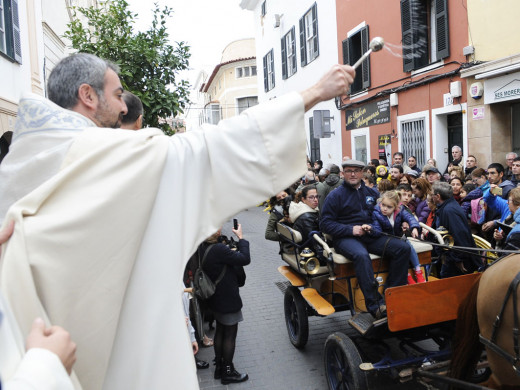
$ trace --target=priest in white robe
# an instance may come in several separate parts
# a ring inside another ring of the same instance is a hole
[[[184,319],[181,296],[183,271],[187,260],[201,241],[219,228],[228,218],[290,185],[306,171],[306,142],[303,112],[318,102],[346,93],[355,73],[351,67],[338,65],[332,68],[318,84],[301,93],[292,93],[249,109],[241,115],[198,131],[167,137],[155,128],[135,132],[97,127],[97,117],[64,109],[43,98],[32,95],[21,100],[10,152],[0,166],[0,217],[4,222],[15,220],[15,232],[4,248],[0,266],[0,286],[10,304],[22,334],[28,334],[35,316],[67,329],[77,344],[77,361],[72,378],[77,389],[198,389],[194,359]],[[89,106],[99,110],[103,101],[99,99]],[[97,98],[92,91],[89,99]]]

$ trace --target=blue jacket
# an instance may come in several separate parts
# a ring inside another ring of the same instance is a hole
[[[494,215],[500,215],[499,221],[502,222],[510,215],[510,211],[508,205],[508,201],[503,199],[502,197],[493,195],[489,190],[483,197],[483,198],[487,205],[489,209],[495,210]]]
[[[345,181],[341,186],[330,192],[325,200],[321,214],[320,229],[323,232],[331,235],[335,238],[349,237],[353,236],[353,227],[357,225],[368,224],[372,224],[372,214],[379,195],[378,189],[367,187],[362,180],[361,185],[357,190]]]
[[[374,210],[373,215],[373,231],[376,236],[382,232],[400,237],[403,233],[402,226],[403,222],[408,222],[411,231],[415,228],[420,232],[420,226],[418,222],[412,214],[408,211],[401,205],[397,211],[397,213],[394,213],[394,226],[392,227],[388,218],[382,214],[380,209],[380,205],[377,205]]]

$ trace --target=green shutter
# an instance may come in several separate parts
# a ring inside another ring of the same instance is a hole
[[[413,68],[414,64],[413,57],[413,52],[412,48],[413,42],[412,19],[412,12],[411,7],[410,0],[400,0],[401,12],[402,41],[403,53],[403,72],[410,72]]]
[[[287,59],[286,40],[286,36],[283,36],[281,40],[281,48],[282,68],[282,79],[287,79]]]
[[[267,65],[267,56],[266,54],[263,58],[263,66],[264,84],[264,91],[267,92],[268,90],[268,77],[267,70],[268,72]]]
[[[437,60],[445,58],[449,56],[449,38],[448,15],[448,7],[447,0],[436,0],[436,18],[437,48]]]
[[[317,5],[315,2],[312,8],[312,18],[313,30],[315,33],[315,38],[313,42],[313,52],[314,54],[313,59],[318,57],[319,55],[319,37],[318,32],[317,11]]]
[[[303,17],[299,19],[300,37],[300,49],[301,65],[304,66],[307,64],[306,51],[306,45],[305,28],[304,17]]]
[[[370,56],[363,61],[362,66],[362,89],[368,89],[370,86]],[[369,27],[365,26],[361,31],[361,38],[362,54],[366,53],[369,49]]]

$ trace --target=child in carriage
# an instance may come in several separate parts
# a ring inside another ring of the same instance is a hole
[[[374,208],[373,217],[373,227],[372,229],[375,234],[382,232],[396,236],[401,236],[403,233],[402,226],[405,222],[408,224],[412,237],[419,238],[420,225],[413,215],[401,204],[401,194],[397,191],[387,191],[382,195],[380,203]],[[410,273],[408,275],[408,284],[423,283],[425,280],[419,261],[417,253],[408,240],[408,242],[411,247],[411,255],[410,261],[413,267],[414,279]]]

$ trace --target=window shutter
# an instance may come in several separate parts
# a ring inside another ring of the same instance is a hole
[[[342,41],[342,48],[343,64],[350,64],[350,62],[349,57],[350,59],[349,52],[349,40],[348,38]]]
[[[270,58],[271,66],[272,73],[271,74],[272,82],[271,84],[273,89],[275,86],[275,79],[274,62],[274,51],[275,50],[271,49],[271,54]]]
[[[292,69],[292,74],[296,73],[297,67],[296,56],[296,52],[295,33],[295,26],[293,26],[290,31],[290,33],[292,49],[293,56],[289,65]]]
[[[363,61],[362,66],[362,89],[368,89],[370,86],[370,56]],[[363,54],[369,50],[369,27],[365,26],[361,31],[361,38],[362,52]]]
[[[437,44],[437,60],[445,58],[449,56],[449,38],[448,15],[447,0],[436,0],[436,22]]]
[[[20,32],[19,20],[18,11],[18,0],[11,0],[12,23],[13,31],[13,39],[14,57],[15,61],[21,63],[22,58]]]
[[[268,90],[268,78],[267,61],[267,55],[263,57],[263,66],[264,84],[264,91],[267,92]]]
[[[313,42],[314,47],[313,48],[313,59],[319,56],[319,38],[318,33],[317,12],[317,5],[315,2],[312,8],[312,16],[313,30],[315,34],[315,36]]]
[[[286,40],[286,36],[283,36],[281,40],[281,47],[282,67],[282,79],[287,79],[287,59]]]
[[[305,26],[304,17],[303,17],[299,20],[300,36],[300,49],[301,65],[304,66],[307,64],[306,51],[306,43],[305,30]]]
[[[400,0],[401,10],[402,37],[403,55],[403,72],[410,72],[413,68],[414,63],[413,58],[413,47],[412,49],[413,41],[412,19],[411,0]]]

